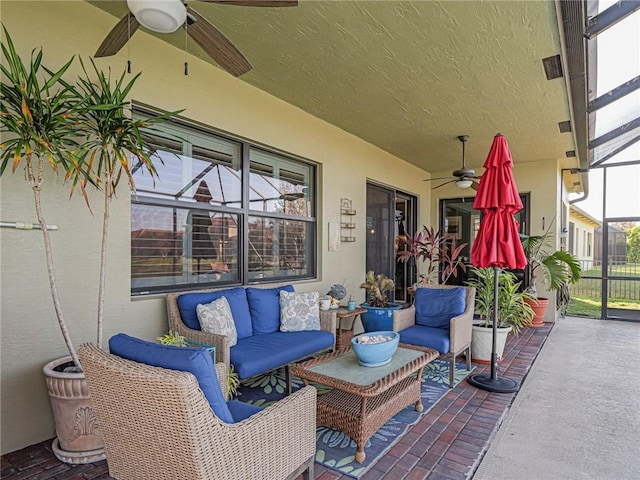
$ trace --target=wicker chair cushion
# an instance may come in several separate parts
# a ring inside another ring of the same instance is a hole
[[[462,286],[458,288],[437,289],[435,288],[420,288],[416,289],[415,297],[416,319],[416,324],[429,327],[445,328],[449,328],[451,318],[464,313],[465,309],[465,301],[466,291]]]
[[[281,312],[280,325],[280,331],[285,332],[293,332],[309,330],[320,330],[319,303],[319,292],[313,292],[291,293],[283,290],[280,294],[280,308]]]
[[[223,296],[227,298],[232,314],[236,328],[238,339],[248,337],[253,334],[252,330],[251,319],[246,293],[244,288],[238,287],[237,288],[218,290],[219,291],[191,293],[180,295],[177,300],[180,313],[183,323],[192,329],[200,330],[200,325],[197,317],[196,308],[198,304],[206,304]]]
[[[450,343],[449,330],[441,328],[415,325],[400,331],[400,342],[418,346],[421,346],[435,349],[442,354],[448,353],[450,349]]]
[[[334,343],[334,336],[330,332],[319,331],[280,332],[258,335],[238,340],[238,344],[230,349],[230,361],[241,379],[246,379],[258,374],[306,357],[320,350],[332,347]]]
[[[228,336],[230,341],[230,346],[234,346],[237,342],[237,333],[232,314],[227,299],[223,296],[208,304],[198,304],[196,310],[198,319],[201,326],[201,330],[210,333]]]
[[[226,402],[221,390],[210,353],[205,349],[201,348],[181,347],[157,344],[120,333],[110,337],[109,346],[111,353],[125,359],[153,366],[169,369],[188,372],[195,376],[201,389],[215,414],[221,421],[228,423],[234,423],[233,417]]]
[[[247,299],[251,316],[253,335],[260,334],[271,333],[279,331],[280,325],[280,310],[279,295],[280,291],[294,292],[294,288],[291,284],[285,286],[268,289],[248,287],[246,290]]]
[[[250,404],[236,400],[229,400],[227,404],[235,422],[236,423],[240,422],[248,418],[254,414],[259,412],[263,410],[261,407]]]

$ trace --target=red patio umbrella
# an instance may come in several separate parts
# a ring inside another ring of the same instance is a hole
[[[526,267],[527,262],[518,233],[518,224],[513,215],[523,208],[512,174],[513,161],[506,139],[502,134],[497,134],[484,164],[485,171],[482,175],[474,202],[474,208],[480,210],[484,213],[471,253],[472,264],[477,267],[494,268],[494,285],[493,334],[491,366],[491,375],[483,374],[474,375],[469,378],[469,383],[479,388],[494,392],[506,393],[518,391],[519,385],[515,380],[497,376],[496,332],[498,319],[498,297],[499,273],[501,268],[517,269]]]

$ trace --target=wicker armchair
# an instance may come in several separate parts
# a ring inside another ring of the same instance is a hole
[[[294,479],[302,474],[305,479],[313,478],[313,471],[316,442],[316,393],[314,387],[306,387],[239,423],[227,424],[216,417],[198,385],[196,378],[190,373],[153,367],[123,359],[105,352],[90,344],[82,344],[78,350],[90,391],[96,415],[104,441],[110,477],[122,480],[178,480]],[[226,384],[226,368],[220,363],[215,366],[222,386]]]
[[[188,340],[194,342],[207,345],[212,345],[216,347],[216,360],[230,366],[230,343],[228,337],[190,328],[183,322],[178,304],[178,297],[184,294],[192,293],[205,292],[209,290],[195,290],[190,291],[171,293],[167,294],[166,299],[167,312],[169,328],[173,331],[183,336]],[[335,334],[337,321],[336,310],[320,310],[320,318],[321,330]]]
[[[456,357],[465,352],[467,370],[471,370],[471,348],[472,332],[475,298],[475,288],[466,286],[457,288],[465,288],[465,309],[464,313],[455,317],[451,318],[449,329],[449,340],[450,344],[449,351],[442,354],[442,357],[448,358],[450,363],[449,374],[449,381],[450,389],[454,387],[455,363]],[[393,331],[399,332],[416,324],[416,313],[415,304],[408,308],[395,311],[393,319]],[[428,288],[454,288],[457,286],[439,285],[429,285]]]

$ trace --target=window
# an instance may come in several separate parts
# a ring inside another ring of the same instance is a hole
[[[153,161],[159,175],[155,180],[145,171],[134,166],[132,170],[138,193],[132,196],[131,219],[131,287],[133,295],[198,288],[310,278],[316,275],[316,238],[315,197],[316,167],[310,163],[242,141],[182,123],[172,123],[147,138],[154,151]]]

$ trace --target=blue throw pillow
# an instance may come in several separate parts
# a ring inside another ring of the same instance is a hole
[[[417,288],[415,294],[416,324],[424,326],[440,328],[449,328],[451,318],[464,313],[466,305],[466,292],[463,287],[441,289],[431,288]]]
[[[246,292],[250,312],[253,330],[253,334],[260,334],[273,333],[280,330],[280,291],[294,292],[294,288],[291,284],[285,286],[269,289],[255,288],[247,287]]]
[[[225,400],[220,387],[210,353],[204,348],[181,347],[157,344],[120,333],[110,338],[109,347],[111,353],[125,359],[153,366],[192,373],[196,378],[200,387],[216,416],[222,421],[228,423],[234,423],[234,420]]]
[[[182,320],[189,328],[197,330],[201,329],[196,310],[197,304],[208,304],[222,296],[226,297],[230,307],[237,333],[237,339],[249,337],[253,334],[251,322],[251,316],[244,287],[237,287],[239,288],[226,289],[208,292],[191,293],[180,295],[177,300]]]

